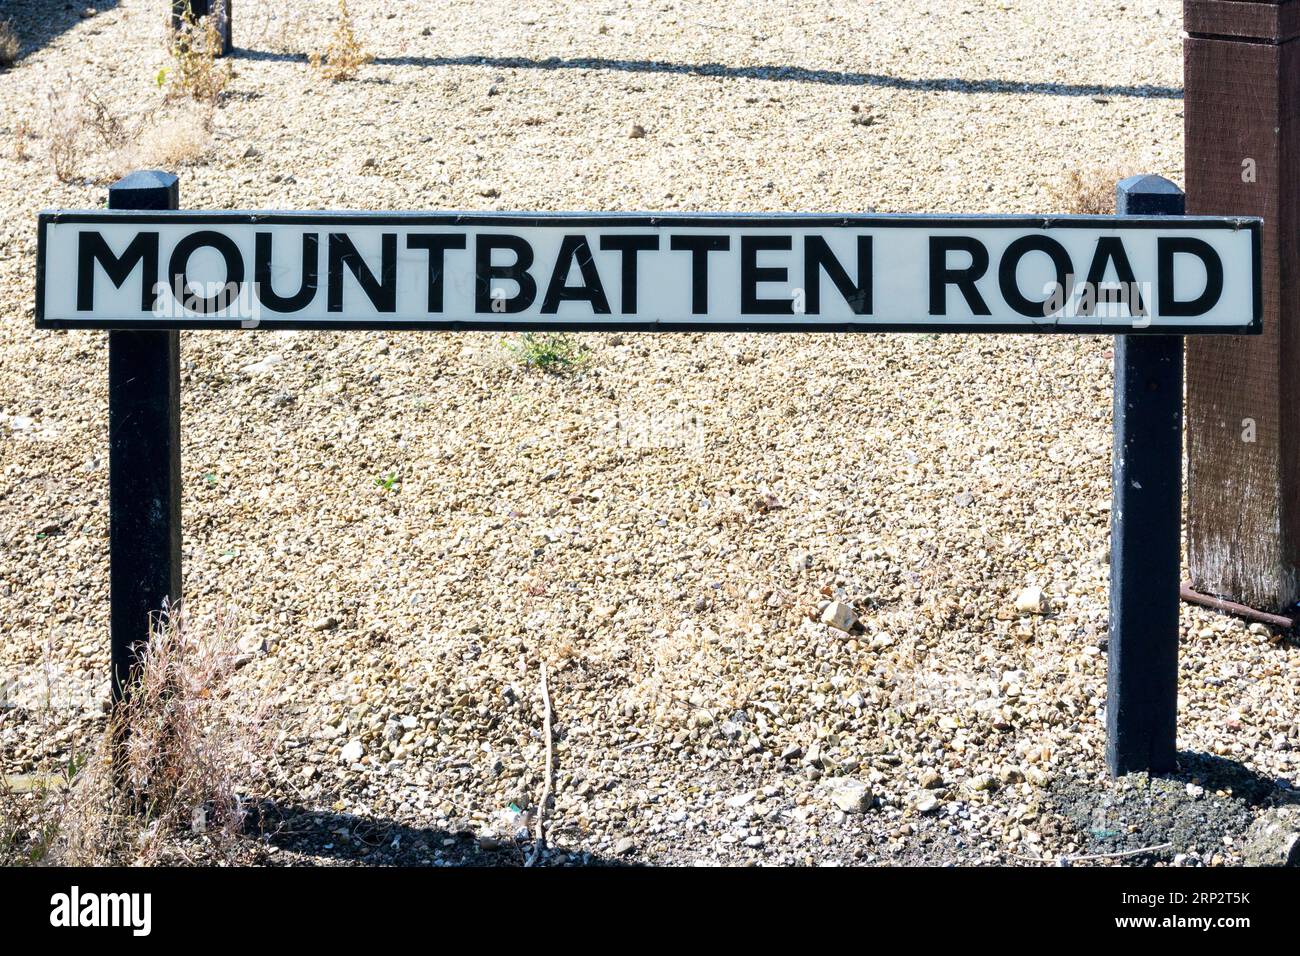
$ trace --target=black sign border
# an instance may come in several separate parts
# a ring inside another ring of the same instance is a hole
[[[144,212],[116,210],[78,211],[42,211],[38,216],[35,322],[37,329],[154,330],[306,330],[322,332],[368,331],[701,332],[996,334],[1152,335],[1260,334],[1262,330],[1262,219],[1249,217],[1163,216],[1078,216],[935,214],[680,213],[564,212],[541,213],[451,212],[446,213],[347,211],[291,212],[163,210]],[[246,328],[236,319],[45,319],[46,230],[51,223],[163,223],[189,224],[404,226],[481,226],[546,227],[561,224],[578,228],[619,226],[721,228],[815,228],[819,227],[1049,229],[1089,228],[1184,230],[1201,229],[1248,230],[1252,238],[1252,315],[1249,324],[1218,326],[1162,324],[1158,326],[1059,324],[1054,322],[1009,324],[840,322],[836,323],[746,322],[724,323],[699,320],[601,321],[579,320],[556,321],[439,319],[399,321],[377,319],[317,321],[272,318]]]

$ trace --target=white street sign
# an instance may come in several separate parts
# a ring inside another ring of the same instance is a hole
[[[1252,332],[1260,330],[1260,222],[1253,219],[1197,217],[976,217],[792,215],[240,213],[235,212],[44,212],[39,223],[37,326],[49,328],[393,328],[574,329],[1146,333]]]

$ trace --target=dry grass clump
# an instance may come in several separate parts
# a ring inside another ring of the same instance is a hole
[[[0,20],[0,69],[6,69],[12,66],[17,60],[21,51],[21,41],[11,20],[6,18]]]
[[[32,136],[30,124],[25,120],[19,120],[11,130],[12,142],[12,155],[15,160],[24,161],[30,157],[27,147],[28,141]]]
[[[19,794],[10,789],[0,792],[0,865],[50,861],[66,865],[147,864],[189,859],[183,847],[198,853],[232,856],[249,810],[248,789],[262,779],[271,738],[264,704],[251,705],[238,694],[232,680],[237,650],[219,621],[200,626],[189,624],[181,614],[165,614],[159,621],[126,700],[108,726],[98,751],[81,765],[71,761],[50,783]]]
[[[356,78],[360,67],[373,61],[373,55],[363,49],[355,34],[346,0],[339,0],[337,22],[329,44],[324,51],[313,51],[309,58],[312,67],[331,82]]]
[[[56,778],[14,778],[0,777],[0,866],[38,865],[48,861],[59,837],[59,822],[67,791],[67,781]]]
[[[85,151],[82,139],[82,133],[86,126],[88,115],[84,98],[75,86],[66,83],[51,87],[47,94],[46,111],[44,126],[47,154],[56,177],[62,182],[68,182],[77,177]]]
[[[222,43],[217,16],[207,16],[197,21],[188,7],[178,29],[169,31],[169,49],[173,65],[159,74],[159,86],[166,86],[165,97],[169,104],[181,99],[198,104],[189,112],[179,107],[125,114],[114,111],[100,96],[71,74],[49,87],[43,111],[14,133],[13,152],[16,158],[25,158],[27,142],[33,128],[41,128],[50,165],[59,181],[70,182],[83,177],[99,182],[141,165],[172,167],[198,162],[211,146],[213,108],[233,75],[230,65],[218,61]]]
[[[200,162],[211,148],[213,136],[211,108],[197,105],[191,108],[166,112],[152,118],[150,125],[135,132],[134,146],[121,149],[114,158],[113,175],[119,177],[135,168],[152,168],[173,169]]]
[[[234,74],[229,62],[218,62],[223,42],[217,16],[211,15],[196,20],[188,6],[178,28],[169,34],[169,50],[172,60],[172,68],[165,73],[168,99],[186,97],[205,102],[215,102],[225,89]]]
[[[126,134],[125,124],[121,116],[114,112],[100,97],[93,93],[86,93],[85,98],[85,121],[88,128],[96,137],[103,147],[112,149],[120,146]]]
[[[1072,169],[1058,180],[1054,180],[1048,187],[1048,194],[1054,208],[1050,211],[1068,214],[1114,215],[1116,205],[1116,187],[1119,181],[1135,173],[1134,168],[1112,165]]]
[[[84,90],[70,81],[51,86],[39,125],[43,128],[45,149],[56,177],[65,183],[82,177],[95,181],[110,181],[137,167],[174,168],[202,161],[213,141],[214,106],[209,102],[187,101],[129,116],[116,112],[95,93]],[[33,138],[32,125],[25,120],[13,129],[13,154],[18,160],[26,157],[28,139]]]

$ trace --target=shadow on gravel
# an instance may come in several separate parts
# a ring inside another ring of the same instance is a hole
[[[118,6],[118,0],[78,0],[72,3],[65,0],[4,0],[0,5],[0,19],[11,19],[21,42],[20,59],[29,56],[82,21],[82,12],[90,8],[102,13]]]
[[[687,64],[656,60],[624,60],[601,58],[545,58],[470,56],[445,57],[403,56],[391,57],[377,56],[373,62],[382,65],[429,67],[478,66],[506,69],[579,70],[598,70],[633,73],[658,73],[847,86],[880,87],[914,91],[1027,94],[1072,97],[1109,96],[1166,99],[1182,99],[1182,88],[1146,84],[1122,85],[1033,82],[993,79],[969,80],[958,78],[907,78],[869,73],[820,70],[785,65],[736,67],[713,63]],[[237,49],[233,56],[253,60],[306,60],[304,55],[244,49]]]
[[[1051,782],[1044,802],[1071,823],[1086,853],[1117,857],[1152,847],[1152,852],[1123,856],[1125,865],[1146,865],[1183,855],[1205,862],[1225,849],[1225,836],[1238,846],[1258,813],[1275,806],[1300,804],[1300,793],[1288,780],[1265,777],[1237,761],[1202,753],[1183,751],[1178,754],[1179,769],[1174,773],[1155,776],[1133,774],[1112,783],[1064,777]]]
[[[1207,789],[1228,790],[1253,808],[1300,803],[1300,792],[1285,779],[1268,777],[1258,773],[1238,761],[1199,752],[1179,751],[1177,773],[1161,776],[1185,784],[1194,781]]]
[[[287,860],[278,855],[257,861],[264,864],[312,865],[421,866],[522,867],[531,852],[531,843],[511,843],[490,850],[480,846],[473,833],[411,826],[394,820],[263,802],[249,817],[248,835],[289,855]],[[621,867],[635,865],[625,860],[552,850],[539,866]]]

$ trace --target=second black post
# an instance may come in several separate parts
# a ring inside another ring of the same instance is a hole
[[[1182,336],[1116,334],[1114,356],[1113,441],[1107,719],[1107,764],[1112,777],[1138,771],[1161,772],[1175,770],[1180,585],[1184,342]],[[1184,195],[1176,185],[1158,176],[1136,176],[1123,180],[1117,188],[1117,213],[1124,215],[1184,215]]]

